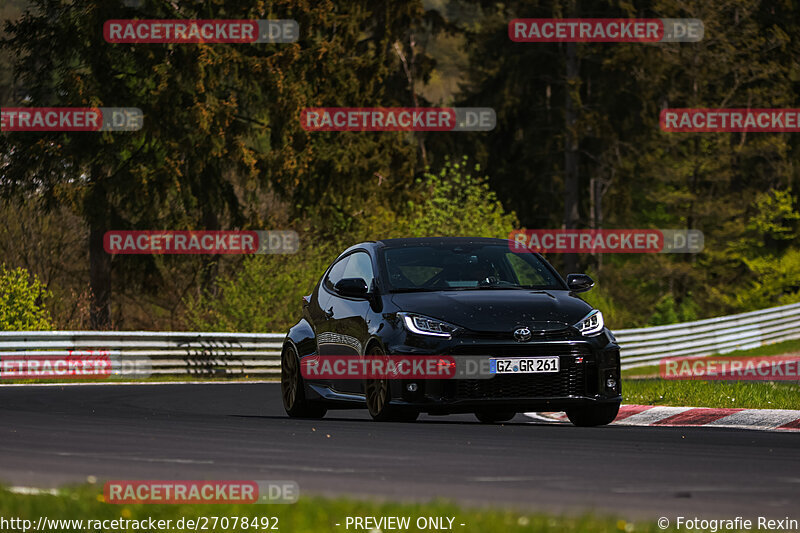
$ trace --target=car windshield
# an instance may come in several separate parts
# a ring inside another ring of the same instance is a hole
[[[427,245],[406,246],[386,249],[383,254],[390,290],[397,292],[408,291],[464,290],[492,288],[556,290],[564,288],[563,283],[537,254],[512,252],[506,244],[471,244]]]

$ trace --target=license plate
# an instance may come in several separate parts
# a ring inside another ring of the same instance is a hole
[[[560,367],[559,362],[559,357],[553,357],[523,358],[490,358],[490,373],[496,374],[515,373],[552,373],[559,372]]]

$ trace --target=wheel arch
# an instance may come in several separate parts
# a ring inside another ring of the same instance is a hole
[[[372,336],[366,343],[364,349],[364,356],[369,352],[370,348],[377,345],[384,353],[388,353],[387,352],[385,345],[381,339],[376,336]]]
[[[316,353],[317,349],[316,335],[310,323],[303,317],[298,323],[291,327],[285,338],[281,347],[281,354],[285,351],[288,346],[293,347],[299,358]]]

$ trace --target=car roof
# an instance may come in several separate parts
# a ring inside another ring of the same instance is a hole
[[[416,245],[466,244],[498,244],[507,245],[509,241],[506,239],[482,237],[451,237],[442,236],[438,237],[406,238],[385,239],[374,241],[380,246],[389,248],[394,247],[400,247]]]
[[[510,241],[508,239],[481,237],[454,237],[440,236],[438,237],[404,238],[383,239],[374,241],[366,241],[350,246],[339,254],[339,258],[352,252],[358,249],[375,250],[379,249],[398,248],[410,246],[473,244],[498,244],[507,246]]]

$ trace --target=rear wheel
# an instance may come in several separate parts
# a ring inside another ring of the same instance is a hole
[[[567,410],[566,414],[569,419],[575,426],[587,427],[611,424],[618,414],[620,403],[614,403],[612,404],[601,404],[578,409]]]
[[[506,422],[514,418],[517,412],[509,411],[478,411],[474,413],[476,417],[481,423],[488,424]]]
[[[391,397],[389,380],[385,378],[365,379],[365,398],[370,416],[376,421],[385,421],[414,422],[418,417],[420,413],[416,410],[389,405]],[[383,349],[375,345],[368,350],[367,357],[378,357],[384,355]]]
[[[322,418],[328,411],[324,405],[306,400],[304,386],[300,370],[300,364],[295,349],[291,346],[287,346],[282,353],[281,362],[281,390],[284,408],[289,416],[295,418]]]

